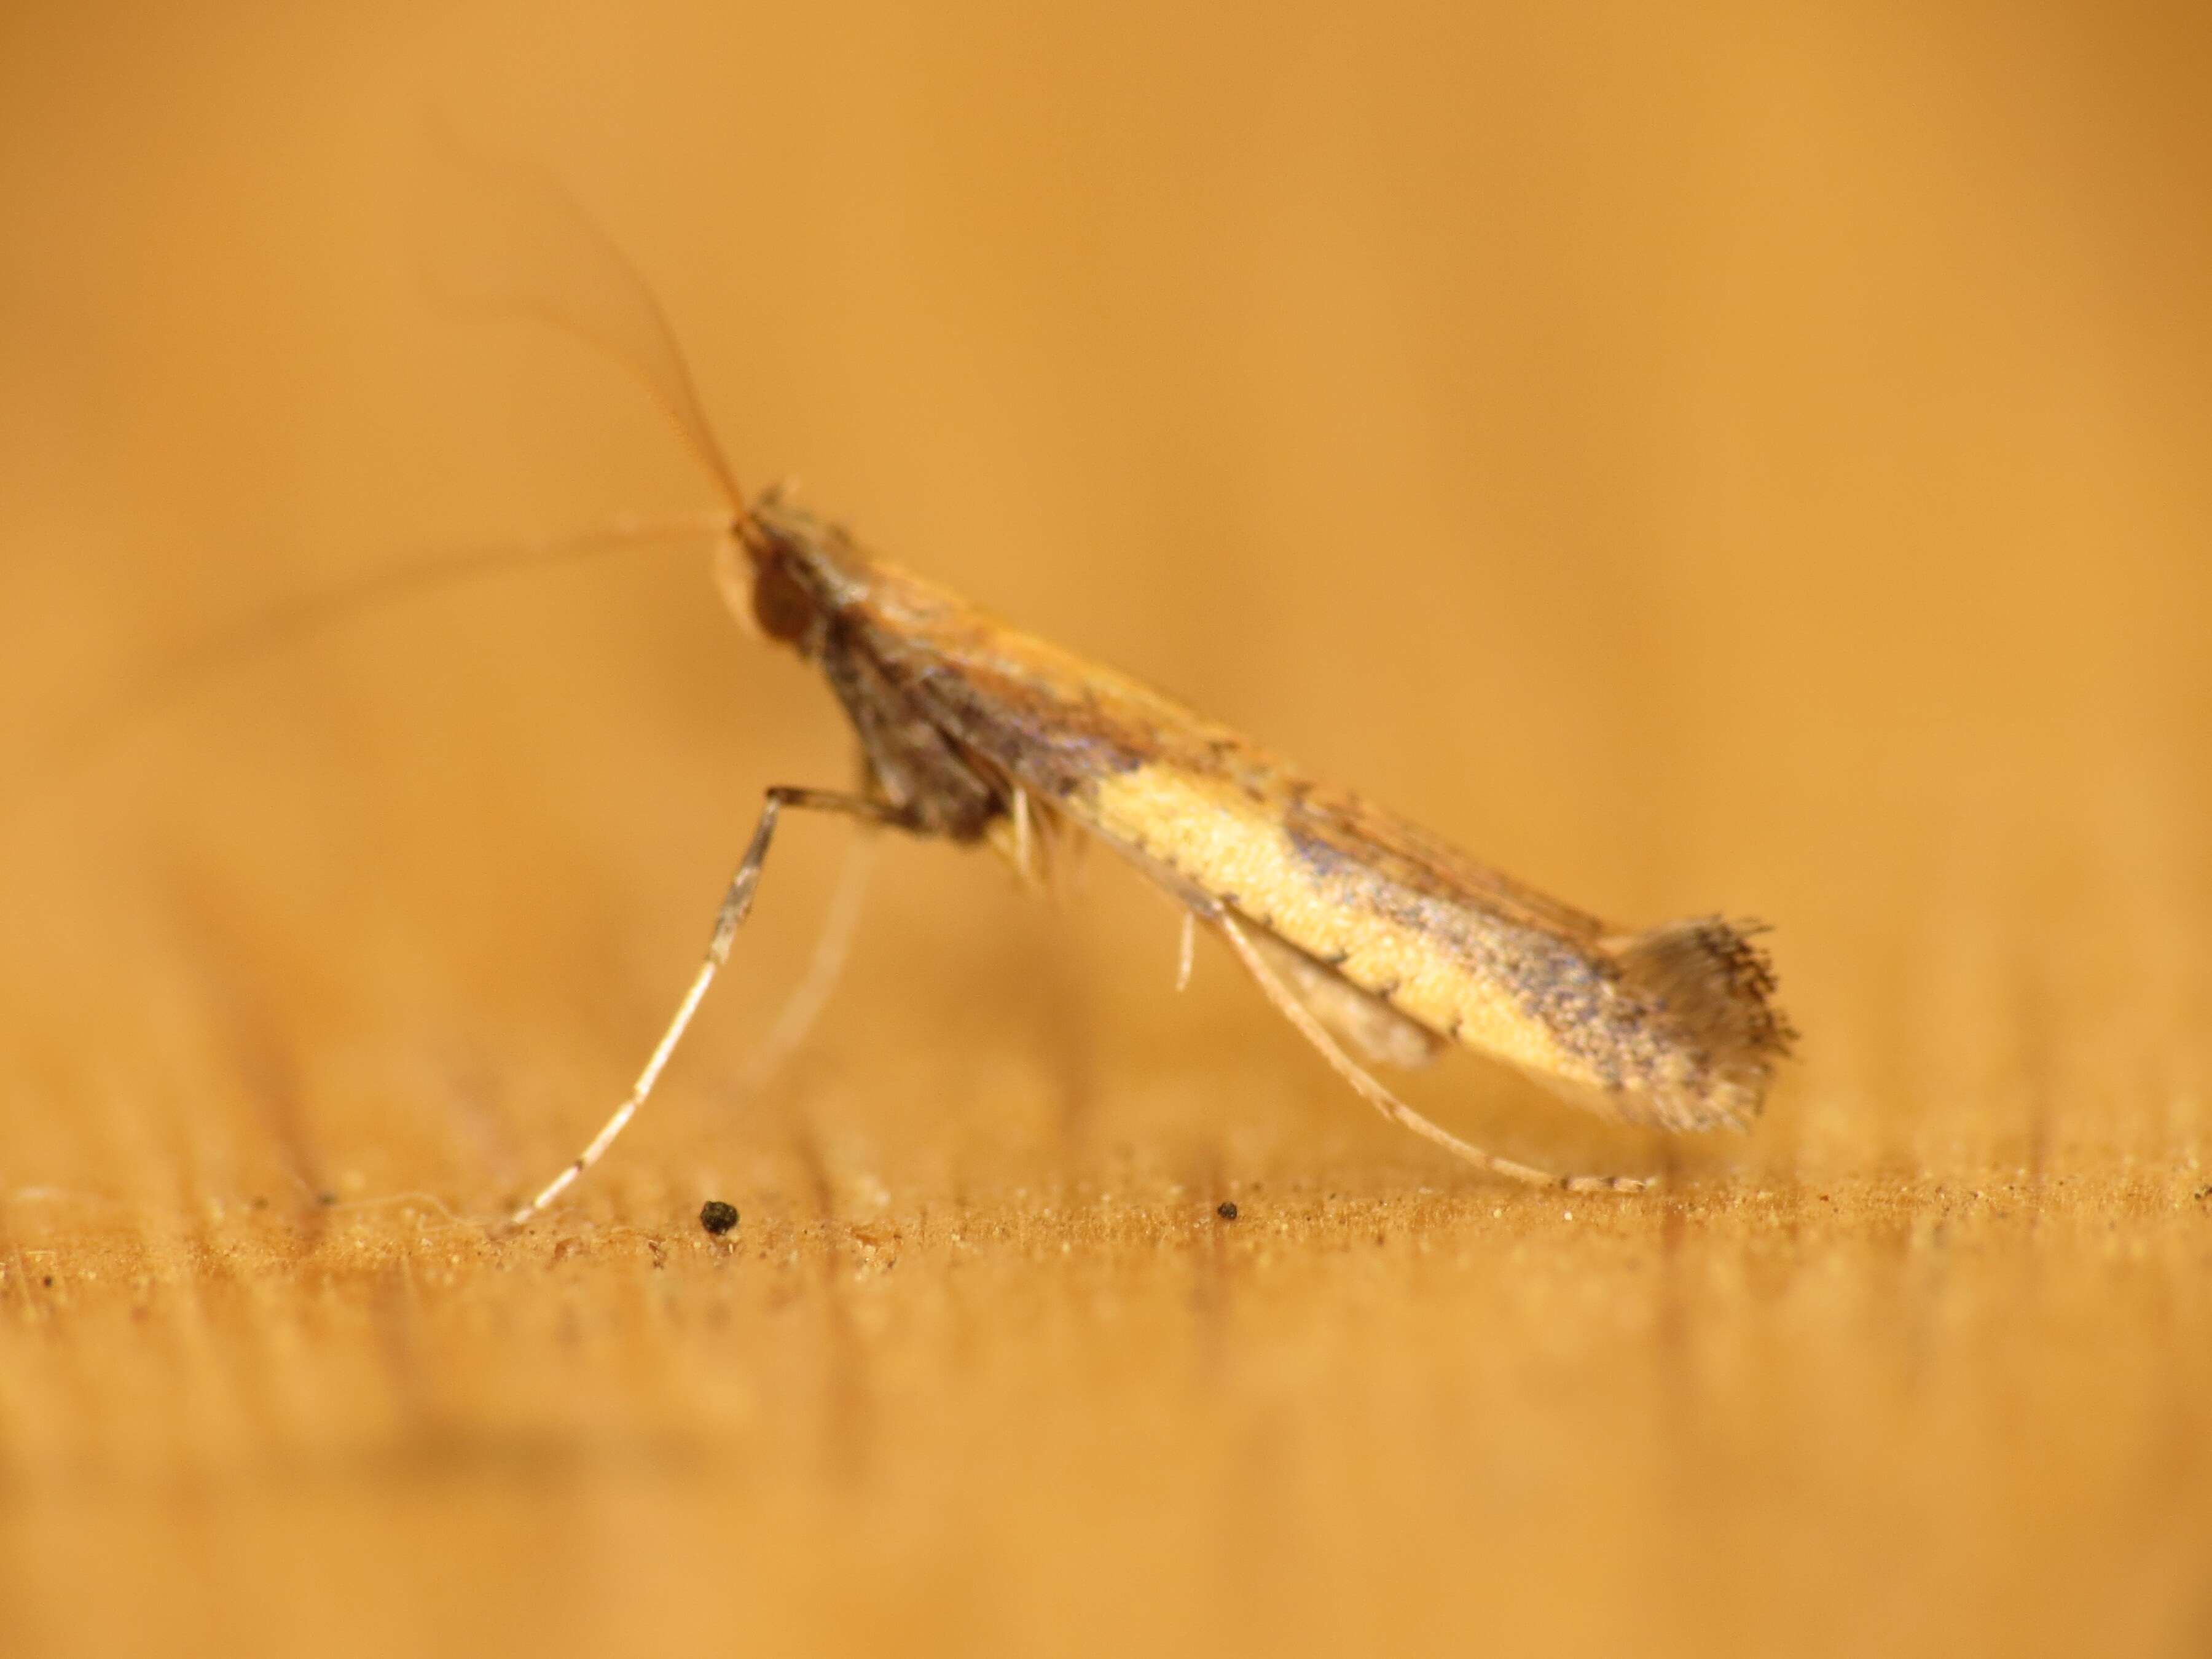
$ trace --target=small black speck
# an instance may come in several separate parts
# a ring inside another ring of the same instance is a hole
[[[1222,1220],[1233,1221],[1238,1218],[1238,1207],[1235,1202],[1224,1200],[1217,1206],[1216,1213]]]
[[[703,1205],[699,1214],[700,1225],[708,1233],[717,1237],[728,1233],[739,1224],[739,1212],[732,1204],[718,1200],[710,1200]]]
[[[316,1194],[316,1202],[320,1206],[327,1207],[335,1206],[338,1202],[337,1194],[332,1192],[325,1191]]]
[[[49,1274],[43,1277],[42,1284],[45,1288],[52,1288],[55,1283],[54,1276]]]

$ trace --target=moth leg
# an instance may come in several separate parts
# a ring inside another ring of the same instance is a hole
[[[1262,928],[1254,928],[1248,936],[1251,945],[1295,1000],[1356,1059],[1371,1066],[1410,1069],[1429,1065],[1447,1045],[1447,1040],[1395,1010],[1388,1001],[1360,988],[1333,969]]]
[[[1561,1176],[1486,1152],[1454,1135],[1403,1103],[1352,1059],[1288,987],[1255,945],[1235,916],[1224,910],[1217,919],[1223,933],[1271,1002],[1354,1089],[1388,1119],[1439,1145],[1478,1168],[1529,1184],[1577,1191],[1636,1192],[1651,1184],[1645,1179],[1626,1176]]]
[[[729,951],[732,940],[750,910],[761,870],[781,811],[786,808],[833,812],[899,828],[912,828],[913,819],[906,810],[866,797],[830,791],[779,786],[769,789],[754,834],[721,901],[706,954],[689,988],[629,1095],[582,1152],[510,1218],[510,1225],[524,1225],[558,1197],[577,1177],[596,1164],[647,1098]]]
[[[1008,861],[1021,884],[1035,892],[1054,893],[1062,851],[1068,844],[1065,823],[1050,807],[1021,783],[1007,778],[1000,787],[1006,811],[991,820],[985,834],[992,847]]]
[[[877,846],[873,835],[862,831],[851,844],[805,972],[737,1079],[737,1090],[748,1094],[758,1091],[777,1073],[812,1029],[835,989],[846,962],[862,910]]]

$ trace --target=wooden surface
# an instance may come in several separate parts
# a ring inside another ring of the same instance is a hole
[[[2212,1641],[2212,861],[2205,37],[2160,21],[2014,8],[1469,12],[882,8],[289,11],[222,5],[139,15],[14,7],[0,24],[0,772],[9,789],[0,959],[0,1646],[42,1652],[2202,1652]],[[708,499],[625,382],[554,336],[450,321],[420,295],[410,184],[430,106],[568,179],[660,289],[747,480],[788,473],[898,559],[1181,694],[1568,898],[1632,923],[1716,908],[1765,915],[1803,1051],[1754,1136],[1671,1144],[1602,1128],[1471,1059],[1415,1080],[1418,1103],[1504,1152],[1668,1176],[1656,1197],[1567,1201],[1474,1178],[1373,1119],[1212,951],[1177,998],[1171,913],[1109,861],[1042,903],[983,856],[888,848],[850,970],[815,1036],[769,1089],[740,1082],[835,883],[842,830],[793,827],[733,969],[656,1107],[575,1200],[517,1240],[485,1222],[566,1158],[620,1092],[682,984],[764,784],[842,781],[847,757],[825,694],[727,626],[695,549],[484,585],[369,620],[179,699],[53,781],[49,748],[191,641],[270,600],[418,551]],[[708,1196],[744,1212],[720,1242],[693,1219]]]

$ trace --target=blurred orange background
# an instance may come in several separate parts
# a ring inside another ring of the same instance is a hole
[[[0,33],[0,781],[10,777],[0,960],[0,1578],[18,1652],[122,1640],[420,1650],[698,1641],[957,1652],[1218,1642],[1329,1652],[1419,1650],[1535,1632],[1586,1644],[2193,1648],[2212,1635],[2205,1297],[2212,427],[2212,15],[2163,8],[830,6],[9,8]],[[398,1194],[478,1217],[558,1166],[617,1096],[681,987],[766,783],[842,781],[848,745],[824,690],[730,626],[692,547],[458,587],[211,683],[51,782],[49,747],[149,668],[261,606],[411,555],[713,501],[632,386],[557,334],[448,315],[423,286],[426,133],[436,116],[562,179],[635,261],[672,315],[742,478],[788,477],[886,555],[1236,723],[1572,902],[1632,924],[1715,908],[1765,916],[1804,1050],[1754,1138],[1679,1146],[1559,1116],[1539,1092],[1470,1060],[1416,1083],[1424,1106],[1516,1156],[1673,1174],[1672,1197],[1592,1216],[1449,1169],[1366,1115],[1214,955],[1176,999],[1173,915],[1110,861],[1050,904],[943,847],[887,848],[860,945],[824,1024],[769,1097],[732,1097],[835,881],[842,831],[789,833],[737,964],[653,1110],[554,1227],[506,1243]],[[716,1256],[687,1219],[709,1194],[739,1203],[747,1244]]]

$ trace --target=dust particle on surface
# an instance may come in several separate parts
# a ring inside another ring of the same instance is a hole
[[[1229,1221],[1237,1220],[1239,1213],[1238,1207],[1235,1202],[1225,1200],[1217,1206],[1216,1213],[1220,1218]]]
[[[739,1214],[736,1207],[720,1200],[709,1200],[703,1205],[699,1214],[700,1225],[709,1234],[718,1237],[728,1233],[738,1224]]]

